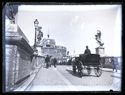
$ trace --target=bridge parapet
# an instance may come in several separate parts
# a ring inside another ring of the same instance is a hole
[[[6,35],[5,33],[5,68],[6,74],[4,75],[6,75],[5,79],[6,83],[5,81],[6,86],[5,90],[8,91],[14,90],[16,88],[27,78],[29,77],[32,69],[31,70],[32,66],[32,61],[31,63],[32,58],[31,57],[33,53],[33,50],[29,44],[27,39],[21,30],[17,25],[13,25],[18,27],[14,27],[18,29],[12,29],[5,31]]]

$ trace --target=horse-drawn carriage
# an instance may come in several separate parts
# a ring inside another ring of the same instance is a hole
[[[100,60],[100,55],[96,54],[91,54],[87,55],[83,54],[80,54],[79,57],[75,57],[72,59],[72,63],[73,71],[75,74],[77,70],[78,72],[78,73],[80,76],[81,78],[83,76],[83,72],[86,70],[87,71],[87,75],[90,75],[93,67],[95,73],[97,77],[101,76],[102,72],[102,66]]]

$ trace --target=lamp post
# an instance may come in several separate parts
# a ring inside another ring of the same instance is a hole
[[[34,46],[35,50],[36,48],[36,33],[38,29],[38,25],[39,23],[37,19],[36,18],[34,22],[35,30],[35,35]]]
[[[34,47],[34,51],[35,63],[34,62],[35,65],[33,66],[37,67],[38,62],[37,61],[37,54],[38,52],[36,48],[36,33],[38,30],[38,25],[39,23],[37,19],[35,19],[34,24],[35,30],[35,34]]]

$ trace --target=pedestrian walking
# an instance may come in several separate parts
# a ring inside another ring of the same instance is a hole
[[[70,59],[72,62],[71,61],[72,65],[73,72],[75,75],[76,71],[76,64],[75,66],[76,62],[75,64],[75,58]]]
[[[46,67],[47,69],[49,67],[50,57],[47,55],[45,59]]]
[[[114,56],[112,59],[113,68],[114,69],[112,70],[117,72],[117,60]]]
[[[55,57],[53,60],[53,64],[56,69],[57,62],[57,59]]]

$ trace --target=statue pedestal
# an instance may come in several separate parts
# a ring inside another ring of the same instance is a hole
[[[104,56],[105,52],[104,54],[104,47],[99,47],[95,48],[96,50],[96,54],[99,54],[100,56]]]

